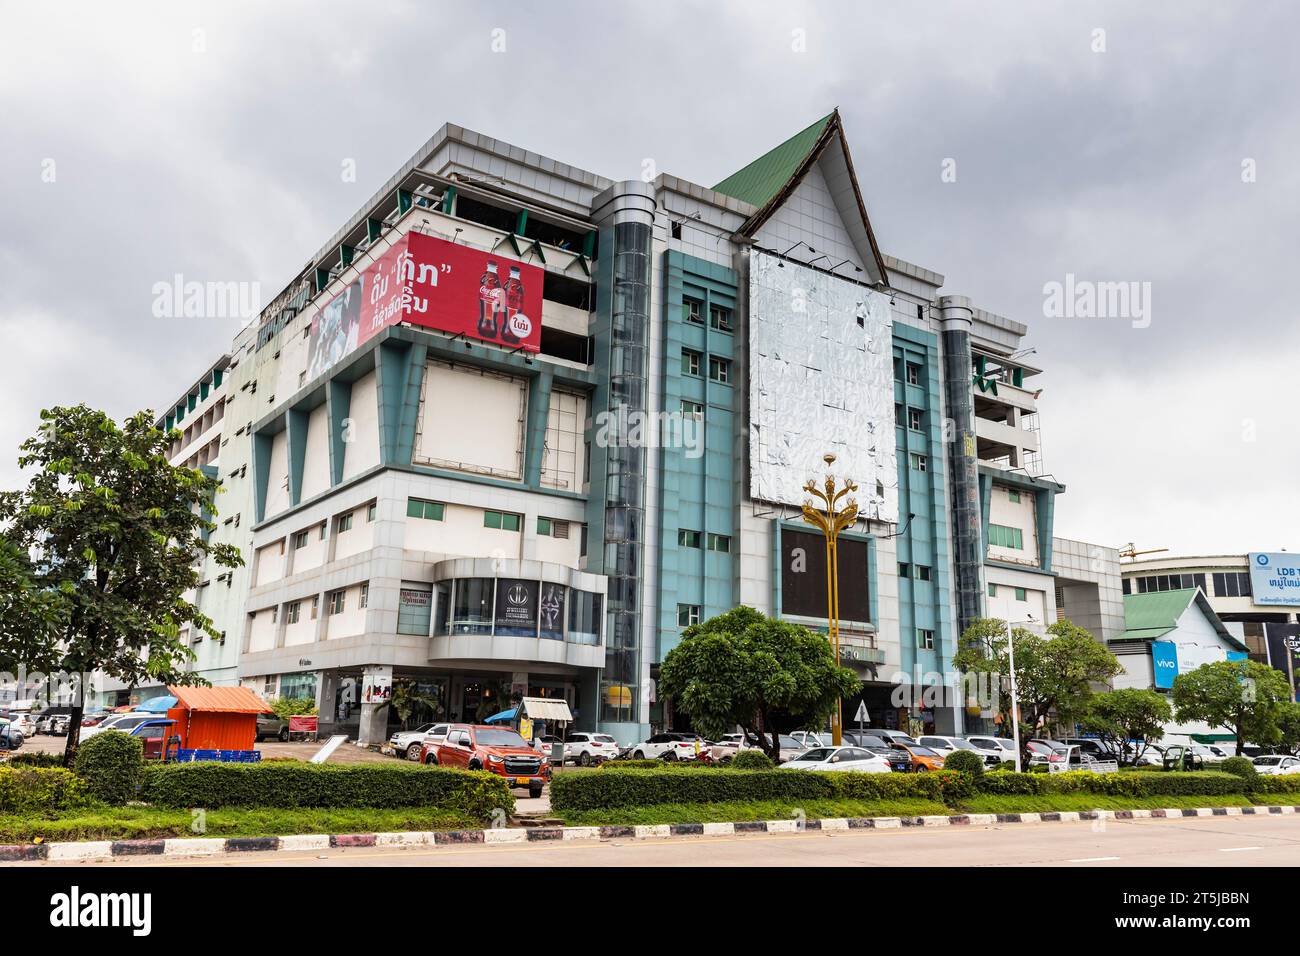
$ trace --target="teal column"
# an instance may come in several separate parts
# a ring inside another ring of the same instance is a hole
[[[331,486],[339,484],[342,480],[346,452],[345,433],[345,423],[350,413],[351,384],[330,379],[327,385],[327,415],[330,437],[329,448],[330,482]]]
[[[255,520],[260,523],[265,517],[265,509],[273,436],[265,433],[255,433],[252,439],[252,459],[254,478],[254,506]]]
[[[423,344],[390,341],[382,343],[378,349],[376,365],[381,464],[411,464],[423,369],[427,350]]]
[[[525,483],[532,488],[540,488],[545,437],[554,377],[552,370],[545,368],[530,381],[527,418],[527,432],[525,466]]]
[[[301,490],[304,465],[309,413],[299,409],[290,409],[287,414],[287,429],[290,505],[297,506],[301,500]]]
[[[426,365],[427,349],[423,343],[413,343],[408,352],[406,370],[398,417],[398,430],[395,443],[396,461],[402,464],[409,464],[413,458],[418,421],[420,397]]]

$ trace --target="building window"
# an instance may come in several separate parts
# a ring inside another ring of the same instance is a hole
[[[1251,597],[1252,595],[1249,573],[1229,572],[1213,573],[1215,595],[1222,597]]]
[[[432,586],[428,585],[403,582],[399,594],[399,609],[397,627],[397,633],[420,636],[429,634],[431,617],[432,593]]]
[[[723,384],[729,384],[731,376],[731,362],[725,359],[710,357],[709,364],[709,376],[711,380]]]
[[[906,378],[907,384],[916,386],[920,384],[920,364],[910,363],[906,363]]]
[[[518,532],[521,527],[521,515],[489,510],[485,510],[483,524],[484,528],[497,529],[514,532]]]
[[[301,531],[294,534],[293,539],[293,543],[294,551],[305,547],[307,546],[309,539],[309,531]]]
[[[934,631],[930,629],[917,629],[917,648],[929,650],[934,648]]]
[[[336,520],[336,533],[341,533],[351,530],[353,522],[353,513],[338,516]]]
[[[683,529],[679,529],[678,538],[679,547],[683,547],[699,549],[701,546],[701,532],[692,530]]]
[[[700,623],[701,613],[701,606],[697,605],[683,604],[677,604],[677,619],[679,627],[686,627]]]
[[[907,563],[900,562],[898,565],[898,576],[905,579],[910,577],[911,573],[911,566]]]
[[[343,613],[345,609],[345,590],[338,590],[329,593],[327,596],[327,613],[332,616]]]
[[[709,309],[710,327],[716,330],[726,332],[732,332],[733,328],[731,322],[731,310],[714,306]]]
[[[704,406],[700,403],[683,399],[681,402],[681,415],[685,418],[697,420],[702,420],[704,415]]]
[[[703,304],[698,300],[687,298],[683,300],[682,311],[683,320],[689,323],[703,325],[703,320],[702,312]]]
[[[310,611],[310,619],[315,621],[318,617],[319,609],[319,596],[314,596],[311,598]]]
[[[1010,503],[1020,503],[1020,493],[1018,490],[1010,489],[1008,491],[1008,499]]]
[[[367,506],[367,523],[373,522],[376,520],[377,512],[377,504],[373,502]]]
[[[687,349],[683,349],[681,355],[681,372],[684,375],[695,376],[700,376],[700,367],[702,354],[696,351]]]
[[[1015,600],[1018,602],[1025,602],[1027,599],[1027,593],[1025,588],[1021,587],[1015,587]]]
[[[990,546],[994,546],[1017,550],[1023,550],[1023,529],[991,524],[988,531],[988,539]]]
[[[901,425],[904,419],[904,406],[900,403],[895,403],[894,408],[895,420],[896,424]]]
[[[987,586],[987,592],[989,597],[997,597],[997,585],[994,583],[989,583]]]
[[[928,566],[916,565],[915,567],[916,579],[923,581],[931,581],[931,568]]]
[[[326,536],[326,523],[322,522],[318,527],[318,534],[319,540],[325,540]]]
[[[278,623],[278,605],[276,605],[271,607],[271,622],[273,625]]]
[[[731,540],[730,536],[717,534],[713,533],[709,533],[707,537],[708,550],[725,553],[730,553],[730,548]]]
[[[287,623],[291,625],[299,623],[300,619],[301,606],[301,602],[297,601],[289,603],[287,610]]]
[[[538,517],[537,522],[537,534],[541,536],[551,536],[552,532],[552,519],[543,517]]]
[[[920,409],[912,408],[908,408],[908,426],[911,431],[922,431],[923,425],[923,414]]]
[[[915,453],[910,453],[910,462],[913,469],[923,473],[927,471],[928,463],[925,456]]]
[[[444,503],[414,498],[408,498],[407,516],[410,517],[443,522],[445,514],[445,507]]]
[[[539,517],[537,521],[537,533],[541,536],[547,536],[559,539],[568,539],[570,535],[569,521],[549,518]]]
[[[358,608],[363,609],[368,608],[369,585],[368,582],[360,584]]]

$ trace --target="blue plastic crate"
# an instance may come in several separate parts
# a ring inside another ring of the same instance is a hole
[[[176,762],[186,763],[187,762],[206,761],[235,763],[255,763],[261,761],[261,752],[256,750],[223,750],[201,749],[181,749],[176,752]]]

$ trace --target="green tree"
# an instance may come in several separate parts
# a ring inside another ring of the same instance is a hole
[[[1121,763],[1136,765],[1150,745],[1163,737],[1164,727],[1172,718],[1172,709],[1165,696],[1152,690],[1129,688],[1095,694],[1089,703],[1082,722],[1085,729],[1097,735],[1109,749],[1117,755]],[[1131,751],[1125,751],[1129,740],[1142,742]]]
[[[180,633],[183,626],[219,638],[211,621],[184,597],[198,584],[205,559],[227,568],[243,563],[237,548],[209,543],[220,482],[198,470],[173,467],[166,454],[175,434],[154,428],[150,412],[138,412],[120,425],[103,412],[82,405],[42,411],[40,431],[21,445],[19,465],[31,475],[25,489],[0,495],[0,520],[14,546],[32,556],[32,581],[37,589],[57,597],[59,628],[23,625],[6,644],[6,651],[32,669],[74,675],[100,673],[129,685],[149,681],[176,684],[203,682],[187,668],[195,656]],[[64,764],[72,765],[77,749],[84,702],[80,695],[73,703]]]
[[[1300,748],[1300,704],[1291,699],[1281,705],[1278,718],[1278,723],[1280,734],[1278,745],[1289,753],[1295,754]]]
[[[59,595],[39,586],[29,555],[12,543],[4,533],[0,531],[0,669],[16,672],[21,664],[40,669],[45,662],[29,658],[25,651],[32,643],[48,647],[57,639],[66,605]]]
[[[1172,691],[1177,720],[1181,723],[1203,722],[1213,727],[1232,731],[1236,739],[1236,754],[1241,756],[1243,744],[1248,741],[1261,745],[1275,745],[1282,740],[1281,720],[1286,715],[1285,704],[1291,700],[1291,687],[1285,674],[1267,665],[1249,660],[1210,662],[1175,678]]]
[[[1095,684],[1104,684],[1123,669],[1117,658],[1087,631],[1064,618],[1046,627],[1046,635],[1040,636],[1020,627],[1013,628],[1017,699],[1023,741],[1041,729],[1051,716],[1064,722],[1073,719],[1085,712]],[[966,675],[980,675],[1001,688],[996,704],[1004,727],[1011,727],[1010,672],[1006,622],[985,617],[971,623],[961,637],[953,664]]]
[[[860,681],[851,669],[836,666],[827,638],[795,624],[771,618],[749,607],[742,606],[685,629],[681,643],[667,654],[660,670],[659,688],[705,737],[719,737],[737,726],[758,739],[762,750],[774,761],[779,761],[779,734],[796,729],[820,726],[835,710],[840,701],[860,690]]]

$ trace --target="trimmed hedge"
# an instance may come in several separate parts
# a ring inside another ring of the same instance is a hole
[[[10,755],[1,766],[14,767],[63,768],[63,752],[52,753],[37,751],[29,751]]]
[[[84,784],[73,772],[63,769],[28,767],[0,767],[0,814],[46,813],[52,811],[63,811],[86,805],[88,801]]]
[[[664,766],[664,762],[656,760],[646,759],[639,760],[635,759],[625,759],[627,760],[607,761],[599,765],[599,769],[660,769]]]
[[[692,770],[683,768],[625,769],[609,765],[598,771],[580,771],[558,775],[551,782],[550,802],[554,810],[575,812],[641,805],[760,801],[765,800],[807,800],[832,798],[837,794],[830,774],[778,770],[754,771],[709,768]]]
[[[435,806],[487,820],[496,809],[514,812],[514,798],[503,777],[483,771],[468,771],[408,764],[337,766],[302,763],[231,764],[196,762],[147,767],[141,799],[159,806],[193,808],[245,807],[394,808]]]
[[[116,730],[104,730],[80,744],[76,756],[74,771],[85,783],[87,791],[95,798],[111,805],[122,805],[135,796],[143,770],[143,745],[141,740]]]
[[[1211,771],[1193,772],[1139,772],[1120,774],[1097,774],[1086,771],[1049,774],[1002,772],[978,776],[949,770],[920,774],[819,773],[810,771],[753,771],[711,768],[691,769],[659,766],[643,769],[608,766],[600,771],[583,771],[557,776],[551,786],[551,805],[558,812],[577,812],[633,806],[771,800],[852,799],[870,801],[925,799],[952,805],[977,794],[1027,796],[1088,793],[1109,796],[1145,797],[1168,796],[1223,796],[1249,792],[1247,783],[1234,775]],[[1264,778],[1271,785],[1264,792],[1300,793],[1300,776]]]
[[[983,776],[984,769],[984,760],[979,754],[972,751],[958,750],[948,756],[944,762],[944,770],[967,773],[975,777]]]
[[[761,750],[755,749],[745,749],[739,751],[733,758],[730,765],[733,769],[746,770],[767,770],[774,769],[775,765],[771,758]]]
[[[1254,783],[1256,793],[1287,795],[1300,795],[1300,775],[1275,776],[1271,775],[1258,775]]]

